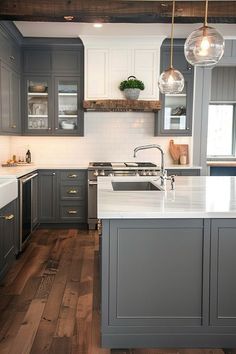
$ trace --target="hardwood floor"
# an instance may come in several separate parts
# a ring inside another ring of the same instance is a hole
[[[221,349],[214,350],[186,349],[182,350],[142,349],[112,350],[99,348],[99,330],[100,326],[99,303],[98,237],[96,232],[92,232],[70,229],[72,230],[37,230],[34,235],[29,246],[21,257],[16,261],[4,280],[0,288],[0,354],[137,354],[223,354]]]

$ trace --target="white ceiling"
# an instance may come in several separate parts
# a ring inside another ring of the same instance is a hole
[[[24,37],[60,37],[75,38],[86,35],[117,36],[133,35],[138,36],[146,36],[161,35],[169,37],[170,31],[170,24],[118,24],[108,23],[104,24],[102,28],[94,28],[92,23],[75,23],[53,22],[38,22],[14,21],[15,24]],[[200,26],[200,24],[175,24],[175,38],[185,38],[194,29]],[[236,24],[215,24],[214,26],[220,31],[225,38],[236,38]]]

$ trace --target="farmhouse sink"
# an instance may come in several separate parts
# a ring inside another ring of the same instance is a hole
[[[146,181],[137,181],[133,182],[112,182],[112,186],[114,191],[163,191],[163,189],[159,186],[154,185],[152,182]]]
[[[4,206],[8,204],[12,201],[17,198],[18,194],[18,186],[17,179],[13,178],[0,178],[0,209],[4,207]]]

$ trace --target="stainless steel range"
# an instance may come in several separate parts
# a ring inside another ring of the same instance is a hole
[[[160,167],[150,162],[92,162],[89,164],[88,175],[88,223],[90,229],[95,229],[97,225],[98,221],[97,216],[97,177],[108,176],[157,176],[160,172]]]

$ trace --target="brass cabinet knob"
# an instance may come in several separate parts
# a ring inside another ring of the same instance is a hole
[[[67,191],[67,194],[77,194],[78,192],[79,191],[75,189],[71,189]]]
[[[55,130],[58,130],[60,128],[56,127]]]
[[[16,124],[13,124],[12,127],[12,129],[16,129]]]
[[[77,178],[77,174],[71,174],[67,176],[69,177],[67,178]]]
[[[77,211],[75,210],[68,210],[67,213],[70,214],[77,214]]]
[[[49,126],[48,130],[50,131],[51,129]]]
[[[13,214],[10,214],[6,215],[0,215],[0,219],[3,219],[9,221],[7,220],[11,220],[14,219],[14,215]]]
[[[14,61],[15,59],[16,58],[12,55],[9,57],[11,61]]]

